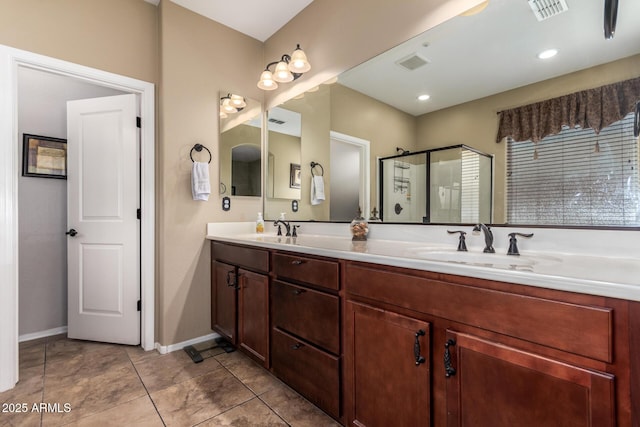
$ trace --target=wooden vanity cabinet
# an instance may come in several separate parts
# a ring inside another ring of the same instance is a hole
[[[265,367],[269,368],[269,251],[213,241],[212,246],[212,305],[211,309],[212,329],[217,332]]]
[[[344,365],[345,425],[350,426],[542,426],[598,426],[631,425],[629,376],[628,317],[626,302],[609,299],[489,281],[347,261],[343,270],[345,306],[344,335]],[[414,345],[425,359],[424,364],[415,365]],[[416,340],[417,330],[423,330],[425,335]]]
[[[341,418],[341,384],[340,380],[341,358],[340,331],[339,264],[334,260],[288,253],[274,252],[272,256],[271,317],[272,321],[271,340],[271,364],[273,373],[313,403],[336,419]]]

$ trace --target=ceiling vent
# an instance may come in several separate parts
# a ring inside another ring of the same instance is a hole
[[[538,21],[543,21],[564,12],[568,10],[566,0],[528,0],[529,5],[531,8]]]
[[[276,124],[281,125],[285,123],[286,122],[278,119],[273,118],[269,118],[268,121],[268,122]]]
[[[395,62],[396,64],[410,71],[415,70],[427,64],[428,64],[428,60],[416,53],[412,53],[412,54],[401,59]]]

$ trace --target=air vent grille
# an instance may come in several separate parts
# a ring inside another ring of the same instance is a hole
[[[268,121],[268,122],[276,124],[281,125],[285,123],[286,122],[278,119],[273,118],[269,118]]]
[[[539,21],[543,21],[564,12],[568,10],[566,0],[527,0],[534,14]]]
[[[427,64],[428,64],[428,60],[416,53],[414,53],[401,59],[395,62],[396,64],[410,71],[417,69]]]

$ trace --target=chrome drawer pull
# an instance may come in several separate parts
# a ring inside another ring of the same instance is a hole
[[[294,265],[300,265],[304,263],[306,261],[302,260],[298,260],[300,259],[291,261],[291,264]]]
[[[299,343],[295,343],[297,344],[291,346],[292,351],[293,350],[297,350],[301,348],[302,346],[303,348],[303,344]]]
[[[306,290],[302,289],[295,289],[293,292],[293,294],[297,296],[298,295],[300,295],[306,292]]]

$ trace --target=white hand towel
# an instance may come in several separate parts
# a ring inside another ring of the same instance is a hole
[[[205,162],[193,162],[192,173],[192,195],[194,200],[208,201],[211,190],[210,191],[209,168],[209,164]]]
[[[324,183],[322,176],[317,175],[312,177],[311,184],[311,205],[317,205],[321,203],[325,200]]]

